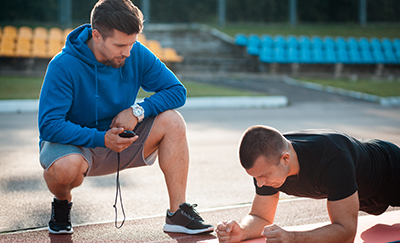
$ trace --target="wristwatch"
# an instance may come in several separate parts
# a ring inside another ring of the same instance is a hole
[[[133,110],[133,114],[136,118],[137,116],[138,122],[141,122],[144,118],[144,110],[140,105],[136,104],[135,104],[131,106]]]

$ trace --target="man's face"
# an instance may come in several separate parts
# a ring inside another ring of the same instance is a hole
[[[97,47],[100,54],[100,59],[98,61],[108,66],[112,65],[111,66],[115,68],[123,67],[126,58],[130,56],[130,51],[135,43],[137,39],[137,34],[128,35],[124,33],[114,29],[114,34],[104,40],[100,34]]]
[[[282,186],[286,180],[289,171],[289,167],[282,157],[281,157],[279,161],[273,161],[268,159],[264,156],[259,156],[256,160],[252,168],[245,170],[249,175],[255,178],[259,187],[266,186],[272,187],[274,188],[278,188]]]

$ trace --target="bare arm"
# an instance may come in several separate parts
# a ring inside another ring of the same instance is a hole
[[[248,239],[260,237],[262,236],[261,234],[265,226],[272,224],[274,219],[278,201],[279,199],[279,192],[274,195],[270,196],[262,196],[256,195],[253,201],[251,210],[249,214],[244,218],[240,224],[233,220],[226,222],[220,222],[217,227],[217,235],[220,242],[228,243],[233,242],[239,242]]]
[[[307,242],[307,243],[320,242],[332,243],[336,242],[340,243],[353,242],[356,233],[357,227],[358,212],[359,208],[358,194],[356,191],[354,194],[344,199],[336,201],[328,201],[327,206],[331,224],[323,227],[308,231],[298,232],[288,232],[275,225],[271,226],[266,226],[264,230],[264,235],[269,239],[281,240],[278,242],[294,242],[298,243]]]

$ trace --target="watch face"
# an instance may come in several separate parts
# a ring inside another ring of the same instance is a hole
[[[133,114],[137,117],[141,116],[142,114],[143,116],[143,109],[138,107],[136,107],[133,112],[135,113]]]

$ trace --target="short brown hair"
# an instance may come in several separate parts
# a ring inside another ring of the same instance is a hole
[[[274,128],[265,126],[253,126],[246,130],[246,131],[242,137],[240,144],[239,151],[239,158],[242,165],[245,169],[249,169],[253,167],[255,162],[258,157],[263,156],[271,159],[278,160],[281,156],[284,150],[287,146],[286,141],[282,134]]]
[[[114,28],[115,29],[124,33],[130,35],[141,32],[143,28],[143,15],[141,11],[129,0],[99,0],[95,5],[92,10],[91,15],[91,21],[92,29],[97,29],[104,38],[110,37],[113,33]]]

